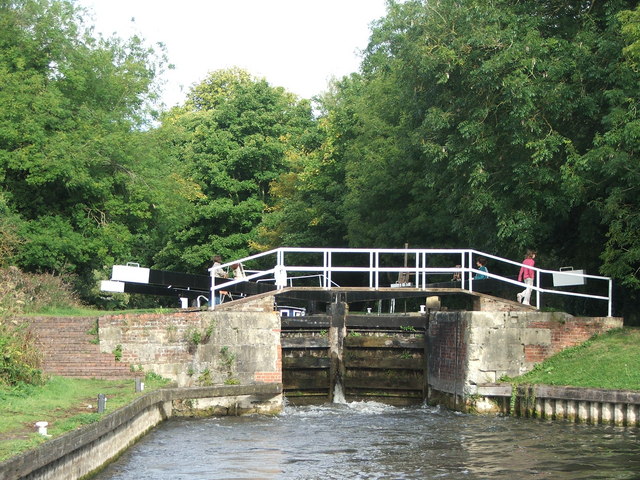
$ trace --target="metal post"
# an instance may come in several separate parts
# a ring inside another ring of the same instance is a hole
[[[537,309],[540,309],[541,304],[541,300],[540,281],[540,271],[536,270],[536,286],[538,287],[536,291],[536,305]]]
[[[608,317],[612,317],[612,291],[613,287],[612,280],[610,277],[609,281],[609,285],[608,312]]]
[[[469,272],[469,287],[468,289],[471,293],[473,290],[473,272]],[[473,260],[472,255],[473,255],[471,251],[468,252],[469,255],[468,258],[469,268],[472,269],[473,267]]]
[[[215,284],[215,273],[212,269],[211,274],[211,290],[209,306],[209,310],[214,310],[215,308],[216,301],[215,288],[214,290]]]
[[[105,411],[106,407],[106,403],[107,399],[105,395],[103,394],[99,394],[98,397],[98,413],[102,413]]]
[[[373,252],[369,252],[369,288],[373,288],[373,275],[374,269],[375,255]]]
[[[376,278],[374,287],[377,291],[380,287],[380,252],[374,252],[375,262],[375,266],[376,270],[375,272]],[[379,311],[378,314],[380,313]]]

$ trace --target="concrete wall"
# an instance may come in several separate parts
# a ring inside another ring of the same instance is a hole
[[[498,385],[480,385],[476,396],[467,400],[467,407],[478,413],[499,413],[580,423],[599,424],[637,427],[640,423],[640,391],[610,390],[591,388],[550,386],[544,385],[519,385],[516,392],[512,392],[513,387],[508,383]]]
[[[231,311],[221,308],[214,311],[185,311],[167,314],[144,314],[107,316],[99,318],[99,332],[100,348],[102,352],[121,351],[121,362],[129,366],[134,371],[151,371],[177,382],[178,386],[187,386],[225,384],[248,384],[257,382],[278,383],[282,381],[281,365],[280,320],[278,313],[273,310],[273,296],[262,296]]]
[[[494,384],[504,375],[516,376],[531,370],[538,363],[563,349],[583,342],[595,334],[622,327],[622,318],[602,317],[581,318],[562,313],[526,312],[511,311],[507,312],[436,312],[430,318],[428,335],[429,347],[429,383],[434,395],[440,393],[464,396],[477,394],[479,385]]]
[[[100,422],[86,426],[51,440],[34,449],[0,464],[0,479],[41,480],[63,480],[78,479],[98,470],[125,450],[149,430],[167,418],[177,415],[196,415],[211,413],[243,414],[248,413],[279,413],[282,408],[281,386],[277,383],[245,386],[225,386],[158,390],[142,396],[132,403],[104,417]]]

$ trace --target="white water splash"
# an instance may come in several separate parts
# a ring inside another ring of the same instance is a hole
[[[347,402],[343,392],[342,385],[340,381],[336,382],[334,389],[333,402],[333,403],[338,404],[347,404]]]

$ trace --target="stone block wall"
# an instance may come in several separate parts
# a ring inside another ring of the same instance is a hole
[[[581,318],[562,313],[515,311],[506,312],[497,311],[493,312],[438,312],[429,321],[429,383],[432,388],[441,392],[468,395],[477,393],[479,385],[496,383],[503,375],[516,376],[525,373],[550,356],[564,349],[586,341],[595,334],[622,327],[622,318],[602,317]]]
[[[241,311],[220,309],[212,311],[182,311],[164,314],[160,313],[106,316],[99,319],[99,337],[101,351],[120,356],[120,361],[134,371],[153,372],[175,381],[180,386],[200,386],[225,384],[278,383],[282,381],[282,358],[280,342],[280,317],[273,309],[273,297],[262,297],[244,305]]]

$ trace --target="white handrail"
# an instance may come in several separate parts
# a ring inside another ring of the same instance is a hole
[[[225,287],[252,280],[263,281],[267,277],[285,273],[288,279],[290,273],[316,273],[323,279],[322,288],[329,289],[336,284],[332,279],[334,273],[368,273],[368,288],[376,290],[380,289],[380,275],[388,273],[409,273],[415,277],[415,288],[427,290],[429,283],[429,275],[438,275],[460,273],[461,279],[461,288],[474,292],[474,274],[481,274],[502,282],[527,288],[527,284],[490,272],[482,272],[474,268],[474,258],[482,257],[515,267],[519,270],[523,266],[536,272],[536,282],[531,288],[536,291],[537,305],[540,305],[542,293],[581,297],[608,301],[608,316],[612,316],[612,279],[608,277],[593,275],[567,270],[552,270],[524,265],[523,263],[507,259],[473,249],[465,249],[373,248],[369,249],[363,248],[280,247],[279,248],[222,264],[216,268],[226,268],[236,263],[243,263],[270,256],[275,256],[274,268],[250,274],[247,278],[216,285],[213,267],[209,269],[212,277],[211,296],[215,299],[216,292]],[[539,286],[542,274],[559,274],[581,278],[608,282],[608,295],[596,295],[556,289],[547,289]],[[380,255],[415,255],[415,261],[411,267],[407,260],[407,266],[381,266]],[[321,264],[311,265],[286,264],[288,254],[307,254],[314,255],[321,254]],[[451,258],[460,257],[454,262],[461,267],[429,267],[429,257],[434,255],[447,255]],[[351,263],[362,254],[362,265],[341,265],[335,259],[341,254],[349,254],[348,258]],[[288,282],[286,281],[278,287],[283,288]],[[214,308],[213,301],[210,308]]]

